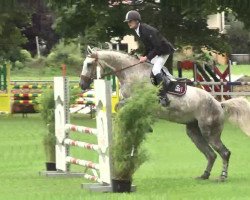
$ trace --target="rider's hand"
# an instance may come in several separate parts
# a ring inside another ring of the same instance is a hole
[[[147,57],[145,55],[144,57],[140,57],[140,63],[146,62],[147,61]]]

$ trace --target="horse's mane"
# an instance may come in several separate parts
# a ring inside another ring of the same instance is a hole
[[[136,58],[138,57],[135,55],[133,55],[121,50],[111,49],[106,49],[94,48],[95,51],[107,51],[116,53],[120,53],[124,55],[130,56]]]
[[[137,56],[135,55],[130,54],[124,51],[119,50],[107,49],[94,48],[94,50],[98,52],[99,51],[103,51],[117,53],[121,54],[125,57],[132,58],[138,60],[139,60]],[[152,67],[152,64],[148,62],[147,63],[143,63],[146,65]]]

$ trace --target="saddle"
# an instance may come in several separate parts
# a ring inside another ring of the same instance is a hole
[[[179,79],[174,78],[168,71],[164,69],[164,67],[163,66],[162,70],[164,85],[165,83],[166,87],[164,87],[167,93],[178,96],[182,96],[186,93],[187,87],[187,83],[185,78]]]

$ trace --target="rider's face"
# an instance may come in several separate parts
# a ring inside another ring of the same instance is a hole
[[[138,21],[134,20],[130,20],[129,22],[128,20],[128,25],[130,29],[136,29],[138,26]]]

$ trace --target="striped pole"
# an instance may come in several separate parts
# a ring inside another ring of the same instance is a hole
[[[13,85],[13,87],[11,88],[16,89],[39,89],[48,88],[52,88],[52,85]]]
[[[79,94],[79,97],[85,97],[94,98],[96,96],[93,94],[87,93],[86,93]]]
[[[93,100],[79,100],[75,102],[78,104],[85,104],[94,105],[95,103],[95,101]]]
[[[66,162],[73,164],[79,165],[82,166],[89,168],[98,170],[100,169],[99,164],[95,163],[94,163],[91,161],[84,160],[78,159],[68,156],[66,158]]]
[[[33,100],[14,100],[14,103],[25,104],[38,104],[38,102]]]
[[[35,97],[39,97],[43,94],[39,94],[33,93],[35,94],[31,94],[25,93],[27,94],[14,94],[14,97],[18,97],[27,98]]]
[[[228,85],[232,86],[239,85],[241,86],[246,85],[250,85],[250,82],[228,82],[227,86]]]
[[[11,84],[20,83],[48,83],[53,84],[54,81],[52,80],[11,80]],[[79,81],[77,80],[71,80],[68,82],[73,83],[79,83]]]
[[[79,132],[83,133],[96,135],[98,134],[97,129],[93,128],[91,128],[83,126],[79,126],[71,124],[66,124],[65,127],[65,131]]]
[[[45,85],[12,85],[12,89],[52,89],[53,87],[52,85],[48,85],[44,84]],[[69,88],[74,89],[80,88],[79,87],[78,85],[74,85]]]
[[[218,91],[220,92],[211,92],[211,93],[214,97],[214,95],[218,96],[216,95],[222,96],[226,96],[224,95],[231,96],[250,96],[250,91],[246,92],[242,91],[243,92],[231,92],[227,91],[229,92],[222,91],[224,92]]]
[[[232,86],[237,86],[250,85],[250,82],[238,82],[240,81],[234,82],[202,82],[197,81],[193,82],[188,82],[186,83],[190,83],[194,85],[217,85]]]
[[[100,148],[99,147],[98,145],[84,142],[72,140],[67,138],[67,139],[64,140],[64,144],[72,146],[75,146],[91,150],[94,150],[98,152]]]
[[[88,180],[94,181],[102,184],[103,183],[99,177],[90,175],[88,174],[84,174],[84,178]]]

